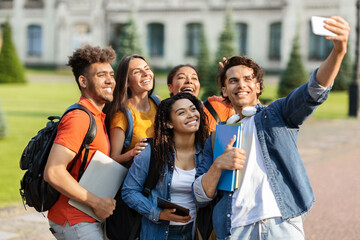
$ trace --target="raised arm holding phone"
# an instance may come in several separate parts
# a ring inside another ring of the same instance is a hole
[[[324,37],[332,41],[334,46],[326,60],[311,74],[309,82],[292,91],[287,97],[276,100],[268,106],[262,106],[258,99],[263,89],[263,70],[252,60],[244,56],[237,56],[226,59],[223,63],[223,68],[220,73],[221,92],[223,97],[232,104],[237,115],[237,119],[244,124],[243,149],[234,149],[232,145],[235,139],[230,141],[224,153],[214,160],[211,144],[211,138],[208,138],[203,151],[203,159],[193,185],[193,190],[198,206],[204,206],[214,199],[218,193],[221,197],[213,211],[213,224],[218,239],[251,239],[255,237],[266,237],[266,239],[305,239],[302,221],[304,216],[311,208],[315,198],[303,163],[297,149],[296,138],[301,125],[315,110],[318,106],[326,100],[347,50],[347,44],[350,30],[349,25],[345,20],[335,15],[325,22],[324,27],[337,35]],[[243,169],[245,173],[242,185],[234,192],[217,191],[216,186],[223,169]],[[244,114],[245,107],[254,109],[254,115]]]

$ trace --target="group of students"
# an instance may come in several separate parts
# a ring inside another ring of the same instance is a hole
[[[154,74],[147,62],[142,56],[136,55],[122,57],[117,69],[116,82],[113,101],[104,107],[104,112],[107,116],[106,124],[110,134],[110,157],[127,167],[131,167],[122,187],[122,196],[125,203],[147,217],[142,221],[143,238],[147,239],[157,233],[160,239],[182,239],[182,235],[187,236],[186,239],[193,239],[196,207],[192,194],[191,186],[195,178],[196,169],[199,165],[202,158],[202,150],[210,129],[214,129],[217,123],[214,117],[210,115],[209,109],[205,114],[203,103],[197,98],[200,88],[200,79],[196,68],[188,64],[175,66],[168,74],[167,83],[171,97],[163,100],[158,106],[153,100]],[[150,164],[151,149],[146,142],[148,138],[153,138],[156,159],[158,164],[156,169],[161,177],[147,200],[142,193]],[[233,113],[232,104],[225,103],[223,97],[213,97],[208,100],[223,121],[227,120]],[[175,203],[190,209],[190,215],[185,217],[174,214],[172,209],[158,209],[157,204],[157,196],[170,200]],[[124,148],[128,128],[132,128],[132,135],[130,144]],[[129,126],[129,118],[126,111],[130,111],[133,126]],[[162,222],[162,224],[154,224],[153,221]],[[175,234],[178,238],[171,238]]]
[[[252,60],[245,56],[230,57],[222,62],[220,72],[221,97],[211,97],[207,99],[212,109],[198,99],[200,84],[198,71],[192,65],[178,65],[171,70],[167,80],[170,96],[157,104],[152,95],[155,81],[151,68],[142,56],[134,55],[123,57],[116,71],[116,77],[110,63],[116,58],[113,49],[87,46],[75,51],[69,62],[82,95],[79,102],[92,112],[97,124],[97,134],[90,148],[89,157],[98,149],[129,169],[121,190],[124,202],[143,215],[139,239],[195,239],[196,208],[207,205],[219,195],[213,214],[213,225],[217,239],[305,239],[301,220],[311,208],[314,198],[309,179],[296,147],[296,138],[300,126],[327,97],[345,54],[350,29],[348,23],[340,17],[331,17],[334,21],[326,21],[325,27],[338,35],[326,38],[333,41],[334,48],[322,65],[311,74],[310,81],[295,90],[285,98],[277,100],[268,106],[262,106],[259,99],[263,89],[263,70]],[[80,167],[80,160],[70,173],[66,170],[77,154],[87,130],[89,119],[82,111],[73,111],[62,118],[45,170],[45,180],[61,193],[60,199],[48,212],[50,229],[57,239],[103,239],[102,224],[66,203],[70,197],[91,207],[99,218],[105,219],[113,213],[116,204],[113,198],[99,198],[77,184],[77,173]],[[232,147],[236,139],[232,138],[223,154],[214,160],[210,133],[214,130],[219,119],[224,124],[241,121],[244,125],[244,145],[242,149]],[[245,172],[242,184],[235,192],[216,191],[216,187],[222,171],[244,168]],[[156,160],[156,169],[160,176],[155,187],[147,198],[141,193],[148,174],[152,149]],[[162,209],[157,206],[157,197],[164,198],[191,210],[188,216],[174,215],[174,209]],[[252,107],[252,114],[244,113],[244,107]],[[153,138],[153,148],[146,142],[147,138]],[[126,135],[130,127],[132,131],[131,141]],[[211,114],[216,109],[218,119]]]

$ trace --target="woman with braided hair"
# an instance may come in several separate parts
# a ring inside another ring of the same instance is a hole
[[[151,192],[147,199],[142,193],[144,183],[149,171],[151,149],[149,145],[133,159],[134,161],[123,184],[122,195],[124,202],[143,215],[140,235],[140,239],[194,239],[195,235],[195,216],[196,208],[194,200],[192,196],[191,186],[195,178],[196,169],[199,165],[202,158],[202,149],[205,143],[207,135],[206,117],[203,111],[201,102],[194,96],[188,93],[180,93],[162,101],[158,108],[155,120],[155,136],[153,142],[153,149],[155,149],[155,158],[157,162],[156,172],[159,171],[160,176],[156,186]],[[175,214],[175,209],[163,209],[159,208],[157,202],[158,196],[190,210],[189,216],[182,216]]]

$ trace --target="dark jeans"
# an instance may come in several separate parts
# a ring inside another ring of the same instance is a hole
[[[168,240],[192,240],[192,234],[193,222],[192,222],[185,225],[179,225],[181,226],[175,225],[170,225],[169,228]]]

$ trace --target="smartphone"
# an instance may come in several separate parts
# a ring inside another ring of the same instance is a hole
[[[326,19],[334,21],[333,19],[321,17],[316,16],[312,16],[311,19],[312,30],[315,35],[326,36],[337,36],[336,34],[324,28],[325,23],[324,22]]]
[[[159,208],[166,209],[173,209],[175,208],[176,210],[174,214],[182,216],[188,216],[190,212],[189,209],[188,209],[176,204],[169,201],[160,197],[158,197],[157,200],[157,204]]]

